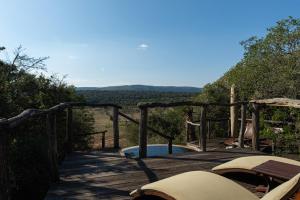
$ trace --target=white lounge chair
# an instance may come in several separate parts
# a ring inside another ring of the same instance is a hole
[[[173,176],[156,182],[148,184],[130,193],[134,200],[154,199],[175,200],[260,200],[257,196],[249,191],[245,188],[231,180],[216,174],[210,172],[198,171],[193,171]],[[300,185],[299,181],[300,173],[288,181],[280,185],[265,195],[261,200],[286,200],[298,191]]]
[[[241,157],[217,166],[212,169],[213,172],[219,174],[225,174],[229,172],[244,172],[252,174],[261,174],[285,181],[289,179],[300,172],[300,162],[290,159],[281,157],[271,156],[249,156],[245,157]]]

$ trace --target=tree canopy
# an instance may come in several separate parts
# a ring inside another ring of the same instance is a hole
[[[203,92],[199,98],[203,100],[211,100],[224,102],[224,100],[229,101],[229,89],[232,84],[236,86],[241,99],[269,98],[278,97],[300,98],[300,19],[289,17],[289,18],[278,21],[276,25],[268,29],[265,37],[259,38],[255,36],[241,42],[241,44],[244,48],[244,55],[242,59],[219,79],[215,82],[205,86]]]

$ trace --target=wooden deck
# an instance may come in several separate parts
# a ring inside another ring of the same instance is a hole
[[[195,170],[208,170],[217,165],[235,158],[249,155],[258,154],[247,150],[230,150],[202,152],[195,152],[156,158],[149,158],[141,160],[127,159],[123,157],[117,152],[109,151],[91,152],[76,152],[68,156],[62,164],[60,168],[60,183],[52,186],[48,192],[45,200],[80,199],[84,200],[105,199],[117,200],[122,199],[130,199],[129,192],[147,183],[162,179],[180,173]]]

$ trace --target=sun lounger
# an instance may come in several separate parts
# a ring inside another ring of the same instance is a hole
[[[134,191],[130,194],[134,200],[156,199],[173,200],[236,200],[260,200],[257,196],[249,191],[245,188],[231,180],[216,174],[210,172],[198,171],[193,171],[173,176],[156,182],[148,184]],[[277,187],[265,195],[261,200],[286,200],[298,190],[300,186],[299,181],[300,173],[293,178]]]
[[[273,156],[249,156],[247,157],[241,157],[217,166],[212,169],[212,171],[218,174],[224,174],[230,172],[244,172],[254,174],[260,174],[276,178],[284,181],[289,179],[294,176],[300,172],[300,162],[291,159]]]

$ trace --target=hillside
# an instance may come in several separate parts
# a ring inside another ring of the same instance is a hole
[[[77,87],[76,90],[81,91],[85,90],[102,91],[134,91],[138,92],[142,91],[153,92],[169,92],[188,93],[199,93],[201,90],[201,88],[193,87],[189,87],[185,86],[181,87],[175,86],[159,86],[141,85],[120,85],[122,86],[118,86],[98,87]]]
[[[95,90],[89,89],[91,90],[77,90],[77,94],[84,96],[84,97],[88,102],[95,103],[113,103],[125,106],[135,106],[137,103],[142,102],[166,102],[183,101],[190,100],[198,94],[199,93],[183,92],[168,92],[146,91],[109,91]]]

